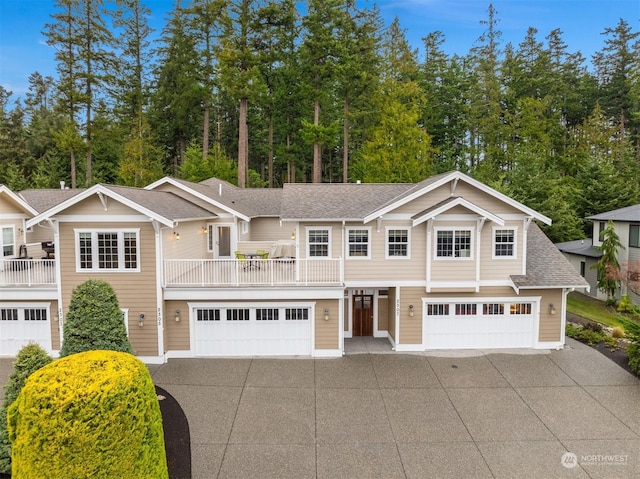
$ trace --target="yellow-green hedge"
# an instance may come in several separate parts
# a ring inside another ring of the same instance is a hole
[[[130,354],[112,351],[89,351],[68,356],[45,366],[30,376],[15,402],[10,407],[8,413],[8,426],[12,447],[13,479],[72,479],[97,478],[168,479],[161,414],[155,390],[148,370],[142,362]]]

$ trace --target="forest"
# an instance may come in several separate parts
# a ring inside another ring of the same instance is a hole
[[[142,187],[167,174],[197,182],[214,175],[242,187],[279,187],[288,182],[417,182],[431,175],[455,169],[466,173],[553,219],[545,231],[554,241],[565,241],[590,235],[585,217],[640,202],[640,35],[624,18],[601,33],[602,47],[590,60],[568,47],[559,28],[545,33],[531,26],[517,45],[502,42],[499,12],[489,3],[482,24],[484,31],[465,56],[444,53],[445,37],[441,31],[426,32],[419,50],[410,46],[398,19],[385,26],[377,7],[359,8],[354,0],[308,0],[303,6],[292,0],[178,0],[157,39],[151,41],[150,10],[142,0],[57,0],[49,22],[41,30],[55,57],[56,77],[30,74],[28,93],[21,99],[0,85],[0,182],[17,191],[30,188],[87,187],[97,182]]]

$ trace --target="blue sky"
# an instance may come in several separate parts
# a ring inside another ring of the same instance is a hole
[[[559,28],[563,31],[563,38],[570,52],[580,51],[588,59],[604,46],[604,37],[600,34],[608,27],[614,28],[623,17],[636,31],[640,30],[640,0],[494,0],[493,4],[498,13],[503,44],[510,42],[516,45],[523,40],[529,26],[539,29],[538,39],[542,40],[552,29]],[[53,0],[0,0],[0,85],[15,93],[13,98],[23,97],[28,85],[28,76],[36,70],[44,75],[56,76],[53,49],[47,46],[42,32],[53,10]],[[480,0],[359,0],[360,4],[377,4],[387,25],[397,16],[411,44],[422,51],[422,38],[437,29],[444,33],[446,40],[443,49],[449,53],[466,54],[485,29],[479,22],[485,19],[489,1]],[[159,32],[175,0],[146,0],[145,4],[154,12],[151,23]]]

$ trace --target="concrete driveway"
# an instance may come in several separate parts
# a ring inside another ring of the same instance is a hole
[[[193,478],[450,478],[583,478],[640,477],[640,381],[596,351],[568,338],[568,350],[496,353],[458,352],[431,354],[352,354],[340,359],[174,359],[162,366],[149,366],[155,383],[173,395],[184,409],[190,424]]]

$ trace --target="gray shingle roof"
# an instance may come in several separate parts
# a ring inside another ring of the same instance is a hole
[[[582,255],[588,257],[598,258],[602,256],[602,252],[593,246],[591,237],[586,239],[575,240],[567,242],[556,243],[555,246],[562,252],[579,255]]]
[[[587,218],[591,220],[606,221],[610,220],[617,221],[636,222],[640,222],[640,204],[630,206],[594,215]]]
[[[107,185],[103,185],[108,189],[168,219],[175,220],[180,220],[204,218],[211,218],[217,216],[214,212],[205,208],[199,206],[175,194],[168,192],[148,190],[137,188]]]
[[[29,189],[20,191],[19,195],[39,213],[41,213],[69,199],[78,194],[82,193],[86,189],[80,188],[74,189]]]
[[[397,198],[416,185],[400,184],[323,184],[319,183],[307,184],[290,183],[284,185],[283,189],[281,219],[314,219],[327,220],[331,219],[360,220],[369,214]]]
[[[527,289],[568,287],[585,288],[589,286],[588,282],[579,274],[556,247],[535,223],[531,223],[528,230],[527,239],[527,275],[512,275],[511,279],[517,288]]]

